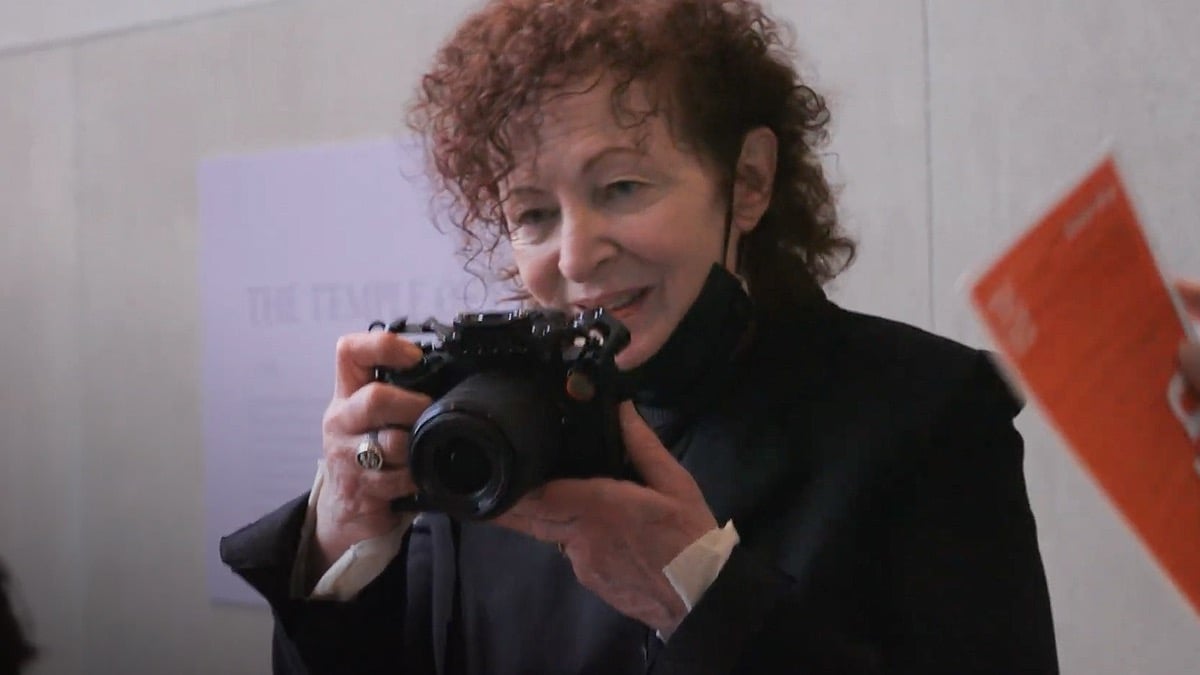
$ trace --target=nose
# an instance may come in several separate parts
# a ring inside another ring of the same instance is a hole
[[[618,252],[619,248],[611,236],[608,224],[604,216],[584,207],[568,210],[564,209],[561,217],[558,267],[564,279],[575,282],[583,282],[589,280],[600,266]]]

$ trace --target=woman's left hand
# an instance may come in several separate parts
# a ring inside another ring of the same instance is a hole
[[[555,480],[526,496],[493,522],[547,542],[556,543],[571,562],[578,581],[617,610],[665,634],[671,634],[686,615],[686,607],[661,570],[685,548],[718,525],[693,477],[663,446],[630,402],[623,402],[619,410],[623,439],[630,458],[645,484],[605,478]]]

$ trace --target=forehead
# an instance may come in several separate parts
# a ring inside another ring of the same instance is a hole
[[[513,134],[513,155],[515,163],[512,180],[534,177],[554,165],[557,170],[560,164],[586,160],[591,153],[613,146],[628,147],[646,153],[658,152],[673,144],[664,108],[655,92],[645,83],[636,81],[618,90],[613,80],[604,78],[582,81],[547,93],[540,98],[535,114]]]

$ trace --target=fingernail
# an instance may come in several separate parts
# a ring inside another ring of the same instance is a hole
[[[420,358],[423,354],[421,347],[406,339],[398,336],[397,339],[401,339],[407,354],[411,358],[416,359]]]

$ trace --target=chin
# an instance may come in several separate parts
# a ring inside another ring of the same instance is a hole
[[[639,355],[626,354],[626,352],[622,352],[615,359],[616,366],[618,371],[625,372],[634,369],[646,361]]]
[[[628,346],[615,356],[615,362],[619,371],[627,371],[639,367],[652,357],[662,345],[658,344],[650,344],[635,337]]]

